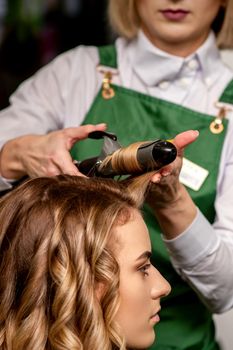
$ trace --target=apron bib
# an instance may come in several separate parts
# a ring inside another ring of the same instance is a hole
[[[191,129],[198,130],[200,134],[197,140],[185,150],[185,157],[200,166],[208,170],[209,174],[199,191],[188,190],[194,201],[206,217],[212,223],[215,215],[214,204],[218,171],[222,147],[227,127],[227,120],[223,120],[224,130],[218,134],[212,134],[209,128],[210,124],[215,118],[157,98],[122,87],[111,84],[111,87],[114,91],[114,97],[107,99],[103,98],[101,89],[94,101],[85,119],[84,124],[103,122],[107,123],[108,131],[116,133],[122,146],[138,141],[146,141],[158,138],[163,139],[170,139],[179,133]],[[215,350],[219,349],[214,339],[214,326],[211,314],[201,302],[196,294],[180,277],[173,268],[161,237],[161,231],[149,207],[145,206],[143,212],[150,233],[152,244],[152,262],[171,284],[172,291],[168,297],[162,300],[161,321],[156,327],[156,342],[150,349],[163,350]],[[75,145],[72,151],[73,158],[80,160],[99,155],[103,142],[87,139]],[[101,65],[117,68],[116,53],[114,45],[99,48]],[[233,101],[233,85],[229,84],[220,100],[225,102]]]

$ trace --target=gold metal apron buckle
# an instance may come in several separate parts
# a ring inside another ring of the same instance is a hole
[[[111,86],[113,75],[117,75],[118,74],[118,70],[116,69],[111,69],[107,67],[99,65],[98,64],[97,69],[102,75],[103,73],[102,86],[102,97],[105,99],[110,99],[114,97],[115,96],[115,92],[112,86]]]
[[[110,99],[114,97],[115,96],[115,92],[114,90],[111,86],[112,77],[112,73],[108,71],[104,73],[104,77],[102,83],[102,97],[105,99]]]
[[[231,110],[231,108],[218,102],[215,105],[219,110],[217,117],[210,123],[210,131],[214,134],[220,134],[224,129],[223,121],[226,117],[227,112]]]

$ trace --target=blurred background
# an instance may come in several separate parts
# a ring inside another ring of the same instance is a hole
[[[9,95],[15,90],[19,83],[34,73],[38,68],[47,63],[60,53],[81,44],[92,45],[103,45],[112,42],[112,36],[107,23],[106,9],[107,0],[0,0],[0,109],[7,107]]]

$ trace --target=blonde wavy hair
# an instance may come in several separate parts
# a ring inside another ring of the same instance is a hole
[[[114,254],[114,243],[117,239],[114,235],[114,228],[130,220],[132,209],[138,208],[142,203],[151,176],[149,173],[137,179],[126,180],[124,184],[108,179],[76,177],[65,175],[47,178],[38,178],[30,180],[3,197],[0,202],[0,350],[103,350],[118,349],[125,350],[126,346],[114,318],[119,306],[119,266]],[[104,293],[99,299],[95,293],[98,283],[104,285]]]
[[[117,34],[122,36],[128,39],[133,39],[137,34],[138,30],[140,26],[140,19],[137,11],[136,4],[136,0],[109,0],[108,9],[108,15],[110,24],[112,28]],[[220,48],[233,48],[233,0],[226,0],[226,6],[221,8],[219,13],[213,25],[213,29],[214,29],[217,35],[217,43]]]

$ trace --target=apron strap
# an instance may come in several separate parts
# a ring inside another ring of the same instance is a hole
[[[116,50],[115,45],[105,45],[107,46],[102,46],[98,47],[100,61],[100,65],[107,66],[113,68],[117,68],[117,54]]]
[[[232,79],[223,92],[219,100],[221,102],[232,104],[233,104],[233,79]]]

